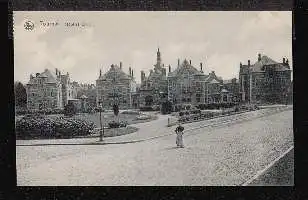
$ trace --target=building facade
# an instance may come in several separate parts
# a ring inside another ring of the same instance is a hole
[[[288,90],[291,85],[291,70],[287,59],[283,58],[282,63],[277,62],[265,55],[258,54],[258,60],[255,64],[251,65],[249,59],[247,65],[243,65],[240,63],[239,81],[240,85],[240,91],[241,101],[244,102],[255,103],[259,104],[270,103],[285,103],[286,99],[288,95]]]
[[[111,108],[115,104],[119,105],[120,109],[131,108],[134,103],[132,98],[136,92],[136,82],[134,77],[133,70],[129,66],[129,76],[122,70],[122,63],[120,63],[120,66],[112,64],[109,70],[103,75],[102,74],[101,69],[99,77],[96,81],[96,90],[97,94],[96,101],[98,107],[101,101],[104,108]]]
[[[139,107],[144,107],[156,105],[160,105],[162,100],[164,100],[164,97],[167,97],[168,89],[168,85],[165,66],[162,64],[161,55],[159,48],[158,47],[156,63],[154,66],[154,70],[150,70],[149,76],[147,78],[144,71],[141,71],[141,82],[138,92],[139,90]],[[170,69],[170,64],[169,67]]]
[[[198,70],[192,66],[191,61],[188,62],[186,59],[182,63],[181,65],[178,59],[178,66],[172,73],[170,67],[169,69],[168,78],[167,76],[168,84],[168,100],[175,105],[182,104],[190,104],[195,105],[205,103],[206,97],[205,82],[208,76],[203,73],[202,67],[202,63],[200,63],[200,70]]]
[[[55,74],[47,68],[41,73],[37,73],[34,77],[31,73],[29,82],[26,84],[27,100],[27,108],[31,110],[47,109],[62,109],[67,104],[70,99],[74,99],[77,97],[77,93],[75,89],[71,86],[71,84],[68,72],[66,75],[61,75],[61,72],[56,68]]]

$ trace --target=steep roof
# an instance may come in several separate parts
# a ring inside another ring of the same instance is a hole
[[[35,83],[35,79],[36,80],[39,78],[47,78],[46,83],[56,83],[58,82],[55,74],[48,69],[45,69],[45,71],[41,73],[36,77],[33,77],[35,78],[29,80],[28,84],[33,84]]]
[[[205,81],[209,83],[213,83],[211,84],[216,83],[221,83],[222,81],[222,79],[221,79],[215,75],[214,71],[213,70],[210,74],[209,72],[209,75],[206,79]]]
[[[189,62],[185,59],[181,65],[177,67],[174,71],[169,73],[168,76],[177,76],[184,73],[184,72],[188,72],[189,74],[198,75],[203,75],[201,76],[205,75],[202,73],[194,67],[193,66],[189,64]]]
[[[275,61],[268,57],[268,56],[265,55],[261,57],[260,61],[258,61],[253,65],[250,67],[253,73],[254,72],[262,72],[265,70],[262,70],[263,66],[270,65],[275,65],[275,70],[278,71],[284,71],[289,70],[288,67],[281,63],[279,63]]]
[[[132,78],[123,71],[122,70],[119,66],[115,65],[111,65],[110,69],[103,75],[98,78],[98,80],[113,79],[114,77],[114,76],[118,79],[130,79]]]

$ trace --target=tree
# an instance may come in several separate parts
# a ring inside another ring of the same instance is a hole
[[[67,116],[72,116],[76,114],[77,113],[77,109],[73,103],[71,102],[69,102],[64,108],[64,115]]]
[[[118,105],[114,104],[113,107],[114,114],[117,116],[119,112],[119,108]]]
[[[15,106],[20,107],[26,107],[27,103],[27,95],[26,90],[24,86],[21,82],[15,82],[14,85],[15,102]]]

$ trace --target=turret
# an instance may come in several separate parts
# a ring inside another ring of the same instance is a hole
[[[261,61],[261,54],[259,52],[258,57],[258,61]]]

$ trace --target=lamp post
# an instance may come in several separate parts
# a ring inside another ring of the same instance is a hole
[[[99,107],[100,117],[100,141],[103,141],[104,127],[102,124],[102,115],[101,117],[102,109],[102,103],[101,98],[98,103],[99,103]]]

